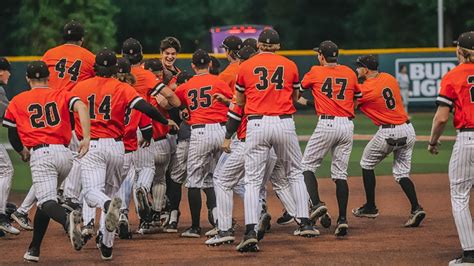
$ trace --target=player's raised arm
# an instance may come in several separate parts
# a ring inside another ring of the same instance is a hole
[[[152,92],[152,96],[162,95],[168,102],[171,106],[175,107],[179,107],[181,104],[181,102],[172,89],[167,86],[163,83],[159,83],[153,90]]]
[[[163,116],[161,114],[157,109],[143,99],[140,99],[136,101],[136,103],[131,107],[143,113],[148,116],[152,119],[158,122],[163,124],[168,125],[174,128],[179,129],[179,127],[173,120],[169,119],[167,119]]]

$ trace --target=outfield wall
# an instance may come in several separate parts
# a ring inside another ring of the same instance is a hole
[[[408,66],[410,81],[410,110],[425,108],[434,108],[434,100],[437,94],[440,81],[443,75],[457,64],[455,56],[455,48],[446,48],[442,49],[434,48],[401,48],[397,49],[373,49],[351,50],[340,50],[340,63],[354,68],[354,63],[357,57],[364,54],[379,54],[380,70],[395,75],[398,71],[400,65],[404,64]],[[41,59],[37,56],[17,56],[8,58],[12,63],[12,75],[9,83],[7,87],[7,94],[10,98],[22,91],[28,88],[24,77],[26,72],[26,66],[29,61]],[[298,66],[301,76],[305,74],[313,65],[317,64],[316,53],[310,50],[296,50],[292,51],[282,51],[279,53],[295,61]],[[178,67],[191,71],[190,66],[191,54],[180,54],[177,63]],[[221,70],[228,64],[223,55],[217,55],[222,65]],[[147,54],[144,58],[149,58],[158,57],[158,54]]]

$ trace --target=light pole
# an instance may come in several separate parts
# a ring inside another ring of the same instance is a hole
[[[443,15],[443,0],[438,0],[438,48],[443,48],[444,46],[444,34]]]

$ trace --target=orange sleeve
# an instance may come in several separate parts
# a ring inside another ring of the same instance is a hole
[[[129,85],[124,83],[122,83],[121,86],[122,86],[121,91],[122,91],[124,95],[124,99],[128,104],[129,108],[133,108],[138,101],[143,100],[143,98],[139,96],[135,89]]]
[[[436,100],[436,104],[439,105],[447,106],[451,108],[455,107],[454,106],[454,101],[456,98],[455,90],[454,90],[452,82],[449,73],[442,79],[441,84],[441,88],[438,96]]]
[[[78,101],[80,101],[80,98],[76,96],[72,93],[70,92],[66,92],[65,90],[64,94],[65,98],[65,102],[68,103],[68,107],[71,112],[75,111],[74,110],[74,104]]]
[[[313,73],[313,69],[312,69],[307,73],[305,74],[302,81],[301,82],[301,89],[306,90],[311,89],[314,83],[313,79],[312,75],[313,77],[312,71]]]
[[[358,82],[357,75],[355,75],[355,72],[352,76],[352,82],[354,82],[354,97],[357,99],[362,97],[363,95],[361,90],[360,85]]]
[[[185,95],[184,96],[185,91],[185,87],[184,85],[186,84],[181,84],[183,85],[178,86],[176,90],[175,91],[176,96],[179,98],[182,104],[187,105],[187,103]]]
[[[244,114],[244,109],[236,104],[235,103],[231,103],[229,106],[228,113],[227,115],[232,118],[238,121],[241,121]]]
[[[142,130],[146,129],[150,127],[151,127],[152,121],[152,119],[146,115],[145,115],[141,113],[140,112],[139,129]]]
[[[300,85],[299,74],[298,69],[295,63],[294,62],[290,62],[292,63],[292,68],[294,72],[293,79],[292,84],[293,82],[293,89],[300,89],[301,86]]]
[[[231,99],[233,96],[232,90],[231,89],[226,82],[225,82],[221,80],[217,80],[219,81],[218,86],[218,90],[227,98]]]
[[[237,77],[236,84],[236,90],[242,93],[245,91],[245,79],[244,81],[245,75],[245,68],[243,67],[242,66],[239,70]]]

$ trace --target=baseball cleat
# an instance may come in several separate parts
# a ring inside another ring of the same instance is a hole
[[[38,249],[34,248],[30,248],[24,255],[23,258],[25,262],[39,262],[39,257],[40,253]]]
[[[331,218],[328,212],[327,213],[320,217],[320,222],[321,226],[323,226],[325,228],[329,228],[331,226],[331,222],[332,222]]]
[[[426,216],[426,213],[420,205],[415,211],[411,212],[411,214],[408,220],[405,224],[404,226],[407,227],[418,227]]]
[[[160,216],[160,220],[161,226],[165,227],[169,223],[170,219],[170,212],[166,211],[162,211],[164,212],[161,212]]]
[[[82,207],[80,203],[72,202],[74,201],[70,198],[66,198],[66,200],[62,203],[61,207],[62,205],[63,209],[64,207],[67,213],[74,211],[75,210],[81,211]]]
[[[98,231],[100,232],[98,233],[95,239],[96,245],[97,248],[100,249],[103,237],[103,236],[102,232]]]
[[[160,212],[152,210],[151,211],[151,225],[154,227],[162,227],[161,216]]]
[[[149,234],[153,231],[151,227],[152,227],[151,224],[143,220],[140,220],[139,230],[138,228],[137,233],[142,234]]]
[[[181,234],[181,237],[194,238],[199,238],[201,235],[201,228],[199,227],[191,227],[187,229]]]
[[[235,237],[233,232],[229,230],[230,231],[219,231],[218,234],[209,239],[205,241],[205,244],[209,246],[219,246],[223,244],[231,244],[235,241]]]
[[[244,235],[244,237],[241,242],[237,245],[236,250],[240,252],[255,252],[259,251],[258,244],[257,246],[258,242],[256,232],[252,230],[248,233]]]
[[[366,206],[366,204],[364,204],[364,205],[356,209],[353,209],[352,211],[353,215],[360,218],[363,217],[375,219],[379,214],[378,209],[375,207],[371,208]]]
[[[338,237],[342,237],[347,235],[347,232],[349,227],[345,218],[339,218],[337,224],[335,231],[335,236]]]
[[[448,265],[450,266],[469,265],[474,265],[474,257],[470,256],[464,256],[464,254],[458,258],[455,259],[450,261]]]
[[[135,190],[136,195],[138,212],[140,218],[146,220],[150,219],[151,209],[148,200],[147,193],[145,189],[141,187],[140,187]]]
[[[205,233],[205,236],[209,238],[216,236],[219,232],[219,231],[217,227],[215,227]]]
[[[105,217],[105,222],[106,230],[110,232],[114,232],[116,229],[118,225],[120,212],[120,208],[123,201],[119,198],[113,198],[110,203]]]
[[[320,235],[320,233],[313,225],[309,224],[303,225],[305,224],[301,224],[294,232],[293,235],[297,236],[308,237],[306,238],[316,237]]]
[[[94,219],[92,219],[86,224],[88,225],[83,226],[81,232],[83,238],[84,244],[85,245],[94,235],[95,234]]]
[[[31,224],[31,220],[29,219],[28,214],[24,214],[19,212],[20,211],[15,211],[11,216],[12,219],[22,228],[29,231],[33,230],[33,228]]]
[[[293,216],[292,216],[285,210],[281,217],[278,218],[276,222],[280,225],[286,225],[292,223],[294,220]]]
[[[104,244],[102,242],[100,245],[99,252],[100,250],[102,260],[109,261],[107,260],[112,260],[112,247],[108,247]]]
[[[263,213],[260,219],[259,223],[257,227],[257,240],[259,241],[263,239],[265,234],[269,229],[271,225],[270,223],[271,219],[271,215],[267,213]]]
[[[129,224],[127,215],[125,213],[121,213],[120,215],[119,222],[119,227],[118,225],[119,237],[121,239],[130,239]]]
[[[82,215],[79,211],[75,210],[71,212],[70,212],[68,216],[68,234],[72,245],[74,249],[78,251],[81,250],[84,243],[81,230],[82,220]]]
[[[177,222],[173,221],[172,222],[166,225],[164,229],[164,232],[169,233],[177,233],[178,231],[177,226]]]
[[[310,215],[309,219],[315,222],[316,221],[325,214],[326,214],[328,210],[324,202],[319,202],[318,204],[311,207],[310,211]]]
[[[20,233],[20,232],[17,228],[13,227],[9,221],[4,221],[0,222],[0,230],[10,234],[19,235]]]

